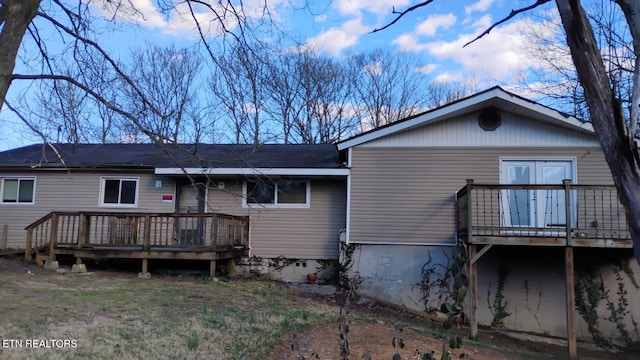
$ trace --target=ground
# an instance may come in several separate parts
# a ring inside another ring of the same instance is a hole
[[[416,316],[404,314],[400,311],[383,306],[370,304],[365,307],[359,305],[357,311],[372,312],[387,320],[367,321],[351,321],[348,336],[350,354],[349,359],[362,359],[368,352],[373,360],[392,359],[397,350],[391,345],[394,337],[402,338],[405,344],[404,349],[398,350],[402,359],[414,359],[416,349],[426,353],[434,351],[435,359],[440,359],[444,345],[441,336],[447,336],[438,324],[431,324],[421,331],[414,330],[411,325],[423,326],[432,322]],[[451,359],[492,360],[553,359],[567,359],[567,348],[551,343],[519,340],[506,335],[502,332],[485,329],[480,331],[479,340],[475,343],[466,343],[459,349],[452,350],[446,345],[444,349],[451,352]],[[286,339],[282,345],[271,353],[267,360],[295,359],[298,354],[307,359],[316,359],[311,355],[318,354],[318,359],[340,359],[339,338],[339,331],[336,323],[329,323],[315,326],[293,337]],[[580,359],[612,360],[616,359],[625,360],[638,359],[638,355],[624,355],[584,349],[579,349]],[[396,323],[393,319],[403,319],[407,326],[402,333],[396,333]],[[459,333],[463,338],[469,329],[463,328]],[[292,351],[292,345],[298,343],[299,352]]]
[[[271,318],[276,318],[275,326],[291,326],[286,316],[279,320],[279,311],[268,313],[264,321],[260,316],[266,309],[262,304],[281,303],[284,312],[301,314],[300,322],[317,315],[300,309],[317,308],[321,320],[299,332],[283,331],[274,336],[278,345],[267,353],[253,353],[248,357],[230,356],[229,351],[238,340],[231,340],[224,355],[214,356],[211,349],[221,346],[221,340],[214,340],[209,344],[195,342],[198,351],[185,349],[184,338],[178,338],[172,348],[173,358],[254,359],[280,360],[287,359],[340,359],[339,331],[335,314],[344,304],[344,298],[339,292],[334,294],[319,294],[308,288],[293,288],[276,283],[251,281],[256,284],[244,300],[245,304],[231,303],[224,310],[219,308],[214,312],[207,310],[206,304],[212,304],[219,300],[217,296],[229,299],[224,289],[237,293],[245,280],[235,279],[223,286],[199,282],[184,282],[173,277],[155,276],[151,282],[137,279],[133,268],[130,274],[105,270],[97,271],[93,278],[74,278],[44,269],[32,263],[24,263],[17,258],[0,257],[0,275],[7,275],[5,284],[0,283],[0,288],[16,294],[23,304],[29,301],[24,294],[37,294],[40,288],[49,286],[50,290],[71,289],[91,300],[63,309],[66,320],[73,319],[80,332],[87,332],[80,327],[99,312],[103,318],[114,315],[104,311],[109,307],[117,308],[130,307],[129,303],[116,292],[111,300],[102,295],[92,297],[97,290],[105,294],[115,291],[119,283],[127,287],[125,293],[132,293],[139,288],[145,288],[146,294],[163,289],[153,297],[143,300],[138,297],[137,312],[146,312],[147,316],[140,326],[140,333],[155,331],[160,326],[172,326],[188,315],[197,322],[208,320],[217,327],[225,323],[224,318],[212,318],[222,313],[229,317],[250,313],[245,321],[249,329],[256,329],[256,325]],[[392,359],[396,350],[392,345],[393,337],[404,339],[405,349],[398,349],[402,359],[414,359],[413,354],[417,349],[423,352],[433,352],[439,360],[443,347],[442,337],[448,335],[437,323],[390,307],[372,303],[350,303],[348,316],[349,330],[347,337],[350,352],[349,359],[363,359],[364,354],[369,353],[372,359]],[[562,346],[512,339],[492,330],[482,330],[477,343],[465,340],[461,349],[451,350],[446,346],[444,351],[452,351],[452,359],[496,360],[503,359],[566,359],[566,349]],[[122,344],[139,343],[136,333],[123,332],[122,324],[132,324],[136,313],[130,313],[123,319],[117,318],[118,325],[108,331],[98,327],[88,328],[93,333],[107,346],[115,341]],[[622,355],[579,349],[580,358],[604,360],[623,359],[638,359],[637,355]],[[36,312],[34,316],[41,318],[51,311],[46,304],[38,303],[29,313],[3,314],[15,322]],[[206,339],[215,329],[186,322],[184,332],[190,325],[192,334],[200,333],[200,339]],[[173,301],[188,301],[194,309],[182,309],[185,313],[174,315]],[[30,281],[23,281],[17,286],[8,286],[12,276],[22,276]],[[171,321],[165,325],[152,317],[161,314]],[[118,352],[108,347],[103,357],[109,358]],[[285,303],[276,296],[282,292],[292,303]],[[3,310],[8,311],[20,311],[17,303]],[[142,349],[140,355],[153,354],[154,349]],[[469,329],[461,329],[459,333],[463,338]],[[399,323],[404,325],[402,333],[396,330]],[[70,301],[79,299],[77,295],[65,300]],[[42,296],[50,296],[52,292],[44,292]],[[81,283],[80,288],[74,288],[76,283]],[[117,334],[106,338],[106,333]],[[251,338],[248,343],[260,341]],[[12,358],[21,358],[17,352]],[[186,347],[194,347],[188,341]],[[209,292],[213,285],[216,291]],[[182,353],[176,352],[182,346]],[[132,355],[127,358],[141,358]],[[108,301],[104,305],[98,301]],[[0,348],[0,358],[4,357]],[[240,333],[248,333],[241,329]]]

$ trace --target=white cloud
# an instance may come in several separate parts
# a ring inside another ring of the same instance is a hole
[[[416,72],[426,74],[430,74],[440,67],[440,65],[438,64],[428,64],[423,66],[422,66],[415,69]]]
[[[464,75],[460,72],[454,72],[446,71],[442,73],[441,73],[434,77],[432,81],[435,83],[442,84],[453,83],[462,81],[464,79]]]
[[[426,49],[426,45],[419,43],[417,37],[411,33],[406,33],[399,36],[391,42],[397,45],[401,51],[410,52],[420,52]]]
[[[465,12],[467,16],[471,15],[474,12],[483,12],[485,11],[493,4],[494,0],[480,0],[477,2],[469,6],[465,6]]]
[[[149,28],[158,29],[167,34],[191,37],[198,37],[198,25],[206,35],[213,35],[221,33],[224,27],[227,31],[235,29],[238,22],[235,12],[241,13],[249,18],[261,18],[265,16],[264,6],[268,6],[270,19],[274,21],[281,21],[280,12],[286,0],[244,0],[242,9],[236,4],[235,10],[225,9],[217,0],[203,0],[207,5],[192,3],[191,7],[185,2],[179,2],[169,12],[161,11],[156,5],[156,1],[150,0],[131,0],[124,2],[117,2],[117,5],[105,6],[94,4],[93,8],[99,15],[125,23],[133,23]]]
[[[475,33],[458,34],[457,38],[449,41],[443,41],[422,42],[416,33],[406,33],[396,38],[393,42],[403,51],[423,52],[433,57],[438,61],[456,64],[461,69],[462,73],[468,74],[472,73],[484,78],[494,81],[507,81],[515,74],[531,67],[539,67],[536,59],[532,59],[524,49],[528,42],[523,30],[524,20],[512,22],[492,30],[490,34],[467,46],[462,46],[476,37],[484,28]],[[453,80],[460,81],[465,77],[448,66],[449,72],[435,74],[437,81]],[[479,29],[488,20],[484,17],[475,22]]]
[[[439,28],[448,28],[456,23],[456,18],[453,14],[449,13],[450,14],[435,15],[429,16],[426,20],[422,22],[417,26],[415,31],[418,35],[431,36],[435,35]]]
[[[482,32],[484,31],[493,25],[493,20],[491,16],[489,15],[484,15],[472,23],[472,27],[477,31]]]
[[[317,51],[324,52],[334,55],[340,55],[341,51],[357,44],[361,35],[368,33],[371,28],[362,24],[362,20],[359,16],[358,18],[345,22],[339,27],[334,27],[329,29],[314,37],[307,39],[306,45]]]
[[[332,6],[344,15],[356,15],[366,12],[378,15],[389,15],[393,7],[397,9],[401,9],[409,5],[410,1],[408,0],[334,0]]]

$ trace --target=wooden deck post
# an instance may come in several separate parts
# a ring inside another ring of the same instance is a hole
[[[58,222],[59,218],[57,213],[53,213],[51,219],[51,223],[52,223],[50,231],[50,236],[49,241],[50,239],[49,248],[49,260],[54,261],[55,261],[56,257],[55,252],[55,246],[57,242],[58,228]]]
[[[568,351],[569,359],[577,359],[577,343],[575,325],[575,306],[574,261],[574,248],[568,245],[565,249],[565,260],[566,294],[567,327],[567,333]]]
[[[567,179],[563,179],[563,183],[565,190],[564,189],[565,205],[565,218],[566,246],[572,246],[572,215],[571,192],[571,180]]]
[[[216,265],[216,260],[211,260],[210,263],[210,277],[213,279],[215,277]]]
[[[146,259],[142,259],[142,271],[140,271],[144,274],[148,273],[148,259],[144,258]]]
[[[147,214],[145,217],[144,231],[143,242],[143,249],[145,250],[149,250],[150,246],[151,230],[151,216]]]
[[[473,233],[472,229],[473,225],[472,200],[472,194],[474,179],[466,179],[467,189],[466,195],[467,199],[467,220],[466,228],[467,233],[466,244],[468,247],[469,275],[469,283],[470,307],[469,311],[470,331],[470,338],[476,338],[478,334],[477,307],[477,273],[476,254],[477,250],[476,245],[473,244]]]
[[[27,230],[27,238],[25,248],[25,259],[28,260],[32,260],[32,254],[31,256],[32,248],[33,230],[30,226]]]
[[[477,263],[476,258],[476,245],[469,244],[469,283],[470,307],[469,311],[470,329],[470,338],[475,339],[478,334],[477,307]]]
[[[87,223],[85,217],[83,213],[79,213],[79,218],[80,224],[78,230],[77,243],[77,247],[82,247],[84,242],[85,242],[86,236],[85,234],[86,230]]]
[[[218,217],[217,213],[214,212],[212,216],[212,233],[211,238],[212,240],[211,247],[213,251],[216,251],[218,242]],[[213,270],[215,273],[215,262],[213,265],[214,269]]]
[[[90,244],[91,224],[91,215],[86,214],[82,214],[84,221],[84,230],[83,237],[84,235],[83,242],[85,244]],[[96,220],[97,222],[97,217]]]

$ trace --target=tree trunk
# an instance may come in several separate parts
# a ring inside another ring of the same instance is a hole
[[[36,14],[41,0],[0,0],[0,94],[0,108],[1,108],[12,80],[13,71],[18,50],[23,40],[26,30]]]
[[[621,202],[625,209],[629,227],[634,246],[634,252],[636,259],[640,264],[640,161],[634,134],[629,134],[620,103],[612,90],[592,28],[582,7],[579,0],[555,0],[559,11],[566,34],[567,40],[580,82],[583,88],[592,123],[610,169]],[[631,3],[638,0],[617,1]],[[635,25],[630,23],[630,27]]]

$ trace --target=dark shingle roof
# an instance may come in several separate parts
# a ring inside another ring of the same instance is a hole
[[[161,146],[154,144],[54,144],[48,145],[37,144],[0,152],[0,167],[55,168],[59,167],[80,168],[169,168],[184,167],[207,168],[303,168],[330,169],[343,167],[336,145],[331,144],[265,144],[256,146],[252,145],[222,144],[168,144]]]

